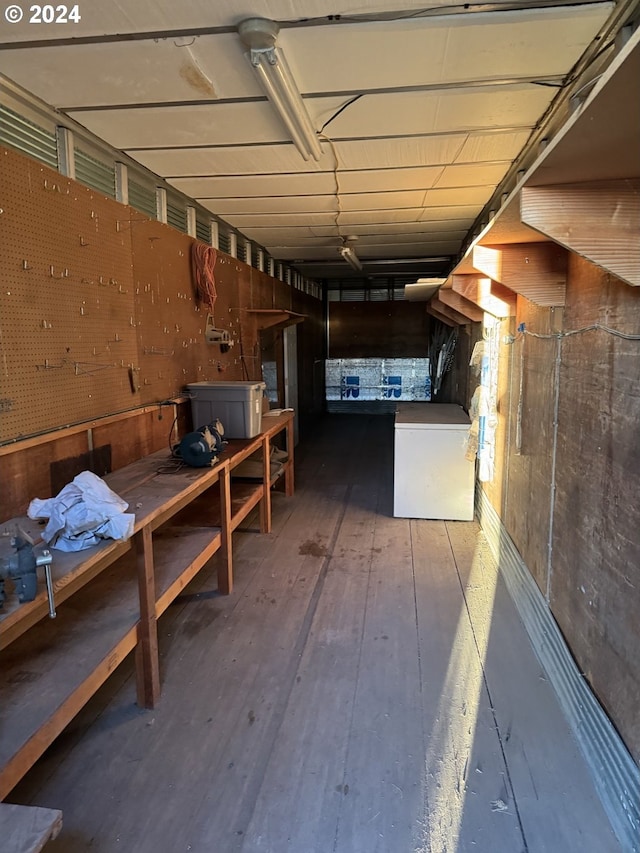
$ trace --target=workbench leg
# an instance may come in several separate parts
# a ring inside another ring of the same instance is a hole
[[[272,524],[271,507],[271,468],[270,464],[271,450],[270,435],[265,435],[263,439],[263,495],[260,505],[260,527],[261,533],[270,533]]]
[[[294,493],[294,422],[292,416],[287,423],[286,428],[286,448],[288,456],[288,460],[286,464],[285,473],[285,495],[290,498]]]
[[[219,479],[221,515],[221,546],[218,567],[218,591],[222,594],[230,594],[233,588],[233,571],[231,509],[230,471],[227,464],[220,472]]]
[[[137,568],[140,609],[140,621],[138,629],[138,640],[136,648],[137,702],[141,707],[154,708],[160,694],[159,657],[158,650],[155,585],[152,534],[150,528],[146,527],[136,535]]]

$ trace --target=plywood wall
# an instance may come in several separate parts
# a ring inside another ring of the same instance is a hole
[[[563,339],[560,384],[552,572],[550,579],[550,605],[582,668],[636,758],[640,761],[640,619],[640,526],[638,522],[638,496],[640,492],[640,443],[637,436],[640,419],[640,341],[630,341],[599,331],[593,331]],[[575,256],[571,261],[565,313],[565,329],[580,329],[597,322],[629,334],[640,335],[640,291],[599,270]]]
[[[577,661],[636,759],[640,759],[640,632],[637,616],[640,599],[640,539],[636,499],[640,491],[640,445],[636,436],[640,419],[640,342],[625,340],[600,331],[586,331],[560,339],[518,335],[513,344],[503,344],[501,351],[501,430],[505,441],[498,455],[495,480],[482,484],[552,610]],[[599,323],[630,334],[640,334],[640,292],[574,256],[570,260],[565,311],[539,308],[519,297],[516,320],[532,332],[550,336],[556,331],[574,331]],[[557,391],[557,435],[554,427]],[[518,430],[518,403],[522,413]]]

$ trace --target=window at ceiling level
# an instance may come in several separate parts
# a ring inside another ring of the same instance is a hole
[[[211,244],[211,229],[210,220],[201,216],[198,212],[196,215],[196,235],[197,239],[208,244]]]
[[[42,127],[0,104],[0,142],[9,146],[55,169],[58,168],[56,137],[54,128],[50,130]]]
[[[156,220],[156,195],[155,188],[150,186],[145,186],[133,180],[129,179],[128,186],[129,200],[129,204],[137,210],[145,214],[151,218]]]
[[[187,233],[187,222],[186,207],[184,203],[174,198],[167,198],[167,224],[184,233]]]
[[[80,149],[76,148],[74,153],[75,163],[75,172],[76,180],[114,199],[116,194],[115,179],[115,166],[113,163],[109,165],[96,159]]]

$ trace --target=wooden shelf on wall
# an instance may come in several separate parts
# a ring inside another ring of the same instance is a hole
[[[247,313],[255,318],[257,322],[257,326],[259,330],[270,328],[283,328],[303,322],[307,316],[290,311],[281,309],[247,309]]]

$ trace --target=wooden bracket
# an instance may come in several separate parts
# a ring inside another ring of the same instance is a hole
[[[427,302],[426,310],[428,314],[429,314],[446,325],[452,327],[459,325],[454,321],[448,317],[442,314],[436,309],[431,307],[432,306]]]
[[[282,328],[302,322],[306,319],[305,315],[295,313],[287,310],[277,309],[248,309],[247,313],[251,316],[255,317],[258,330],[278,327]]]
[[[516,308],[516,295],[512,290],[488,278],[476,274],[460,275],[454,274],[452,286],[454,292],[459,294],[476,305],[481,309],[497,317],[515,316]]]
[[[472,322],[481,322],[483,319],[484,312],[477,304],[467,299],[459,293],[454,291],[452,287],[448,288],[441,287],[438,293],[439,300],[447,306],[464,315]]]
[[[521,295],[540,306],[562,306],[565,302],[565,295],[567,260],[566,250],[549,241],[522,244],[508,244],[491,246],[479,245],[474,246],[472,254],[472,266],[479,273]]]
[[[562,246],[583,257],[631,285],[640,286],[640,178],[620,180],[586,182],[578,184],[557,185],[523,188],[521,195],[521,216],[523,222],[541,232]]]
[[[429,302],[430,306],[441,314],[453,321],[457,325],[465,325],[471,322],[469,318],[448,305],[437,297],[433,297]]]

